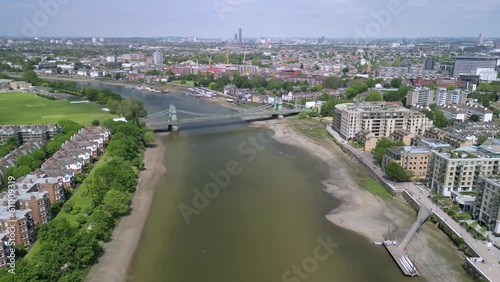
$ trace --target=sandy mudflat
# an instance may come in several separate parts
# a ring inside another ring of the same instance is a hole
[[[133,199],[130,214],[122,218],[112,234],[111,241],[105,245],[103,254],[99,259],[98,263],[94,265],[87,276],[86,281],[91,282],[120,282],[126,280],[127,271],[139,242],[145,222],[147,218],[155,191],[156,185],[162,175],[166,173],[165,162],[165,146],[159,138],[157,138],[156,147],[146,149],[144,160],[146,169],[141,172],[138,187]],[[135,281],[140,281],[140,279],[132,279]]]
[[[353,167],[348,163],[353,161],[348,159],[340,149],[332,142],[329,144],[320,144],[289,127],[286,120],[271,120],[269,121],[253,123],[259,125],[266,125],[275,132],[274,139],[279,142],[299,147],[316,156],[326,163],[330,169],[330,178],[324,182],[326,191],[336,198],[341,200],[341,205],[325,217],[329,220],[337,225],[361,234],[373,241],[380,241],[387,237],[389,224],[392,224],[394,229],[400,224],[401,219],[394,214],[393,208],[388,206],[384,201],[376,197],[366,190],[361,188],[352,177]]]
[[[400,196],[389,201],[378,198],[360,186],[356,181],[357,174],[366,175],[365,168],[346,156],[343,152],[333,141],[321,142],[312,139],[290,127],[290,123],[295,121],[286,118],[285,120],[272,120],[252,123],[256,126],[263,126],[272,129],[275,133],[274,137],[276,141],[301,148],[323,160],[329,167],[331,177],[324,182],[326,191],[341,201],[341,205],[325,216],[328,220],[339,226],[365,236],[370,242],[388,239],[400,241],[404,237],[416,218],[416,213]],[[408,246],[408,255],[415,260],[425,280],[446,282],[461,281],[472,281],[465,273],[461,267],[464,262],[464,257],[444,234],[429,221],[413,239]]]

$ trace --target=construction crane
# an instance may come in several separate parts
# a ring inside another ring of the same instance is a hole
[[[245,47],[244,51],[244,55],[242,65],[243,63],[243,70],[244,74],[248,74],[249,73],[246,68],[246,59],[247,47]]]
[[[208,60],[208,65],[210,69],[212,61],[211,58],[212,60],[212,55],[208,53],[206,49],[205,51],[205,47],[204,49],[203,46],[199,41],[198,44],[199,44],[203,51],[207,56]]]
[[[246,46],[244,50],[243,65],[247,64],[246,63],[246,57],[247,49]]]
[[[229,39],[227,42],[226,50],[227,48],[226,53],[226,65],[229,65],[230,62],[229,57]]]

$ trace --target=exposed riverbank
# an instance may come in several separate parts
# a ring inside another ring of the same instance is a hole
[[[401,198],[385,197],[382,192],[381,197],[375,195],[363,188],[370,177],[367,171],[353,160],[347,157],[337,145],[317,129],[323,127],[316,122],[298,121],[295,117],[282,120],[272,120],[253,123],[257,126],[268,127],[275,132],[274,139],[279,142],[298,147],[317,157],[329,166],[330,176],[324,183],[326,191],[343,203],[324,217],[336,225],[360,234],[366,237],[370,242],[379,241],[386,239],[401,240],[414,221],[417,213]],[[431,224],[427,223],[420,233],[412,240],[408,248],[409,255],[414,258],[425,279],[429,281],[472,281],[460,266],[464,261],[464,255],[457,250],[446,236]],[[303,131],[309,131],[306,135]]]
[[[139,183],[132,201],[131,212],[120,220],[111,237],[111,241],[105,244],[102,256],[98,259],[98,263],[93,266],[87,276],[86,281],[91,282],[102,282],[100,281],[114,282],[125,281],[128,269],[140,240],[143,228],[148,215],[155,192],[155,188],[161,176],[166,173],[165,160],[165,146],[162,141],[158,136],[154,147],[146,148],[144,159],[145,170],[140,173]]]

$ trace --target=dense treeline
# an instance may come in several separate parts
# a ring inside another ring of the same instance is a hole
[[[33,70],[29,70],[23,73],[23,80],[32,83],[32,85],[46,87],[51,87],[56,92],[64,92],[80,96],[89,100],[100,103],[110,109],[111,113],[115,113],[119,114],[128,120],[136,120],[147,115],[147,113],[142,102],[135,99],[124,98],[108,89],[101,90],[91,87],[79,88],[75,82],[67,81],[46,81],[39,78]]]
[[[64,204],[60,213],[57,217],[48,223],[41,225],[38,235],[39,250],[29,257],[20,261],[16,264],[16,272],[15,277],[5,271],[0,272],[0,281],[81,281],[102,250],[103,243],[109,240],[112,232],[120,216],[128,212],[131,199],[137,183],[139,169],[143,167],[142,158],[144,149],[149,143],[154,142],[154,136],[143,127],[132,123],[115,122],[108,120],[101,124],[109,127],[112,134],[104,159],[93,170],[78,189],[84,189],[82,193],[73,197]],[[83,210],[79,202],[86,197],[91,197],[91,207]],[[68,219],[67,214],[77,216],[76,222]]]

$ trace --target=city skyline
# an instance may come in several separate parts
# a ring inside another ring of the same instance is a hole
[[[484,0],[481,5],[470,5],[468,1],[462,0],[455,1],[441,0],[431,2],[427,0],[397,0],[379,1],[357,0],[319,0],[306,2],[297,0],[286,1],[280,0],[265,1],[253,0],[188,0],[180,2],[164,2],[157,0],[147,0],[139,2],[122,2],[115,0],[101,2],[90,0],[84,3],[70,0],[51,0],[36,2],[21,0],[14,3],[4,0],[0,0],[0,9],[2,13],[0,20],[0,35],[22,37],[65,37],[69,36],[82,37],[139,37],[196,36],[200,38],[232,38],[237,28],[242,28],[245,34],[244,38],[273,37],[316,37],[337,38],[454,37],[476,37],[481,32],[485,38],[500,37],[500,32],[495,29],[496,14],[500,11],[500,2],[493,0]]]

